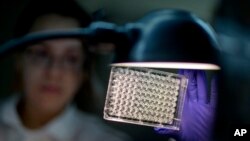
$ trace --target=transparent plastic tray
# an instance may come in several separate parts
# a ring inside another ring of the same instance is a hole
[[[109,120],[122,122],[142,125],[165,128],[176,130],[179,130],[180,125],[183,106],[188,81],[185,76],[152,69],[141,68],[119,67],[112,67],[111,70],[109,84],[107,92],[104,110],[104,119]]]

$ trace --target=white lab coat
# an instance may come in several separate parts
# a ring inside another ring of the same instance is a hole
[[[110,141],[125,141],[130,140],[128,136],[109,127],[96,118],[80,111],[76,107],[72,105],[67,108],[63,113],[50,122],[45,126],[37,130],[30,130],[24,127],[21,122],[16,110],[16,106],[18,99],[17,97],[12,97],[6,101],[1,105],[0,110],[0,141],[103,141],[101,140]]]

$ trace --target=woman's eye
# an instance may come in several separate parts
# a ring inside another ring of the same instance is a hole
[[[32,53],[34,57],[43,58],[44,58],[48,57],[48,53],[44,50],[36,50],[38,51],[33,51],[33,53]]]
[[[68,66],[73,68],[77,67],[81,65],[81,61],[79,57],[75,56],[71,55],[73,56],[67,56],[64,61],[66,61],[64,63],[68,65]]]
[[[80,62],[79,61],[78,57],[74,56],[68,56],[66,59],[67,62],[73,64]]]
[[[39,50],[30,50],[29,53],[30,58],[31,56],[31,61],[39,63],[42,62],[47,61],[49,57],[49,53],[45,50],[41,50],[43,49]]]

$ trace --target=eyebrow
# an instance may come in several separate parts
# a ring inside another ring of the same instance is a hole
[[[35,46],[42,46],[49,47],[49,45],[44,42],[38,42],[33,44],[32,44],[27,47],[27,49],[35,48],[33,47]]]

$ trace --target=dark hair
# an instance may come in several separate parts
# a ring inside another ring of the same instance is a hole
[[[57,14],[62,16],[71,17],[75,19],[79,22],[81,27],[85,27],[89,25],[91,21],[91,17],[87,14],[87,12],[83,10],[83,8],[78,5],[74,0],[29,0],[29,3],[25,6],[23,10],[18,17],[15,27],[14,32],[14,37],[20,37],[28,33],[30,29],[38,17],[45,15],[52,14]]]
[[[88,26],[91,22],[91,17],[73,0],[29,0],[29,2],[23,10],[22,12],[17,20],[16,25],[14,31],[14,38],[17,38],[25,35],[29,33],[32,26],[37,19],[38,18],[42,16],[52,14],[56,14],[61,16],[70,17],[75,19],[79,22],[80,26],[80,27],[84,27]],[[83,69],[87,76],[86,75],[87,80],[83,82],[82,86],[77,93],[74,99],[74,101],[77,105],[79,109],[91,112],[93,109],[88,108],[93,105],[94,97],[92,87],[90,84],[90,66],[91,56],[89,51],[86,46],[86,41],[82,40],[83,46],[83,50],[85,57],[86,55],[85,61],[83,67]]]

